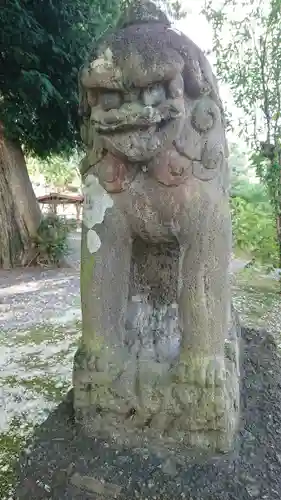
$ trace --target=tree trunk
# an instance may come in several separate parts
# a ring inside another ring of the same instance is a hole
[[[35,235],[39,226],[41,218],[41,212],[29,177],[23,152],[19,143],[6,140],[3,136],[0,139],[0,232],[1,236],[0,243],[0,268],[8,269],[20,265],[24,265],[31,248],[31,237]]]

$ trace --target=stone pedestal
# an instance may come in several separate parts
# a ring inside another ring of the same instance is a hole
[[[74,405],[77,420],[91,437],[100,436],[105,437],[110,436],[120,445],[124,444],[136,449],[147,449],[165,458],[174,458],[178,463],[205,458],[231,450],[239,422],[239,344],[240,330],[233,310],[232,323],[228,337],[225,341],[225,356],[223,360],[217,360],[217,372],[201,358],[190,358],[191,369],[180,358],[180,339],[177,322],[177,305],[173,305],[156,311],[138,296],[131,304],[131,310],[134,314],[134,323],[128,321],[127,335],[132,337],[135,333],[135,342],[122,348],[104,344],[102,338],[98,348],[90,351],[82,343],[75,356],[74,371]],[[219,370],[221,361],[224,365],[223,378]],[[194,375],[194,380],[190,380],[191,370]]]

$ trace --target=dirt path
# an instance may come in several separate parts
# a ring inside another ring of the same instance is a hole
[[[34,269],[9,271],[0,273],[0,331],[15,329],[24,329],[36,324],[48,323],[61,324],[80,318],[79,275],[78,271],[71,269],[64,269],[42,270],[36,268]]]

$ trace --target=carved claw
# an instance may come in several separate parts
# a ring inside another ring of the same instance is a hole
[[[180,382],[186,383],[194,386],[198,386],[202,388],[211,387],[221,387],[224,385],[226,378],[226,372],[224,358],[222,357],[213,357],[199,356],[191,357],[180,361],[177,371]]]

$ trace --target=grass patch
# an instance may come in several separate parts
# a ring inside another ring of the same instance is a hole
[[[21,386],[28,390],[32,391],[43,396],[47,400],[55,403],[59,403],[67,392],[70,386],[70,381],[54,379],[49,376],[35,377],[27,379],[21,379],[16,376],[9,376],[1,380],[8,386],[13,387],[17,387]]]
[[[276,306],[280,304],[280,285],[277,280],[274,280],[262,273],[260,269],[251,268],[241,271],[235,275],[235,280],[233,284],[233,298],[234,304],[241,317],[242,322],[249,326],[258,327],[265,327],[271,312],[275,312]]]
[[[276,280],[272,279],[271,277],[267,275],[265,267],[249,267],[251,268],[241,270],[236,276],[236,280],[239,287],[244,286],[252,288],[258,289],[274,294],[278,294],[280,291],[280,283]]]
[[[8,500],[13,498],[13,486],[15,482],[15,464],[21,452],[25,447],[26,441],[34,431],[41,418],[45,418],[44,414],[50,404],[55,405],[61,402],[71,386],[71,373],[73,357],[77,340],[81,332],[81,321],[75,321],[64,326],[59,326],[47,324],[34,326],[24,331],[8,331],[1,337],[2,349],[8,347],[8,351],[12,348],[15,352],[14,362],[16,363],[14,372],[5,375],[5,365],[3,365],[0,380],[0,385],[7,388],[7,394],[11,387],[12,393],[11,402],[15,394],[19,394],[19,401],[14,401],[16,413],[21,415],[9,419],[9,428],[0,432],[0,500]],[[43,412],[43,417],[40,409],[32,418],[26,411],[26,401],[31,398],[36,401],[42,398],[46,403],[46,408],[42,408]]]
[[[39,325],[30,328],[19,332],[11,332],[7,338],[10,343],[12,339],[15,344],[20,346],[25,345],[39,345],[46,342],[51,343],[61,341],[71,335],[76,335],[80,333],[82,328],[81,321],[74,321],[74,322],[65,326],[59,326],[47,324]]]
[[[15,470],[16,463],[26,444],[26,442],[32,431],[32,426],[26,422],[23,422],[21,419],[15,418],[10,422],[10,426],[8,431],[0,434],[0,496],[1,500],[8,500],[13,498],[13,491],[16,479]]]

